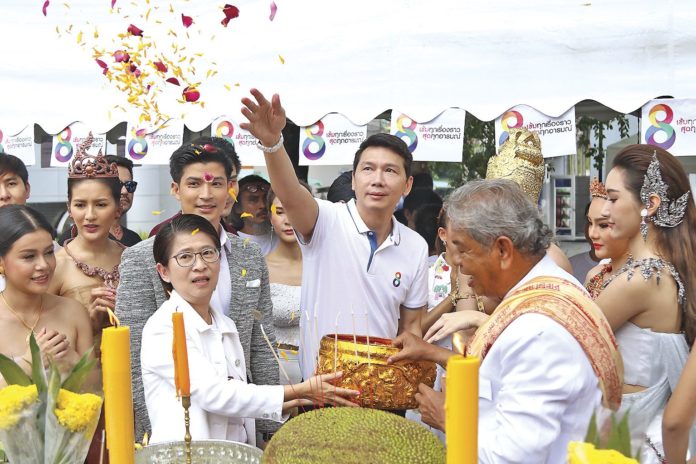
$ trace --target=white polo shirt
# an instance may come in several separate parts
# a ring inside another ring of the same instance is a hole
[[[316,200],[319,207],[318,217],[310,242],[303,243],[302,237],[298,237],[303,255],[303,270],[301,296],[300,343],[300,363],[303,377],[307,379],[313,375],[320,338],[326,334],[340,333],[392,338],[397,335],[401,305],[415,310],[427,305],[428,293],[428,246],[421,236],[392,218],[392,232],[378,248],[375,235],[360,217],[354,199],[347,203],[333,203],[323,200]]]

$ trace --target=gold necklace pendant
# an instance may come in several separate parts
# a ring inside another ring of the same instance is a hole
[[[29,330],[29,334],[27,335],[26,340],[28,346],[30,342],[30,338],[39,322],[43,308],[43,295],[41,298],[40,306],[37,313],[36,319],[32,325],[27,324],[25,320],[10,306],[6,299],[4,293],[4,291],[0,292],[0,296],[7,307],[14,316]]]

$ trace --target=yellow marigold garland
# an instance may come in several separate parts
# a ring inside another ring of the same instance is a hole
[[[28,405],[38,400],[37,386],[33,384],[28,386],[10,385],[0,390],[0,429],[7,429],[15,425],[19,419],[19,413]]]
[[[66,428],[72,432],[80,432],[84,430],[97,419],[101,410],[102,398],[96,395],[90,393],[80,394],[74,393],[64,389],[60,389],[56,403],[56,408],[54,411],[58,420],[59,424]]]

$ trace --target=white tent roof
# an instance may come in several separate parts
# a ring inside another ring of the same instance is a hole
[[[240,16],[223,29],[220,3],[209,1],[116,1],[128,18],[109,13],[110,0],[52,0],[45,18],[39,1],[4,0],[0,9],[3,21],[0,55],[3,59],[0,128],[9,136],[34,122],[52,134],[79,119],[100,133],[125,120],[138,121],[138,114],[107,81],[93,59],[89,45],[97,42],[108,49],[121,48],[108,40],[134,23],[167,52],[171,40],[205,54],[197,62],[205,108],[175,102],[182,88],[166,85],[159,103],[164,113],[183,118],[189,129],[200,130],[221,114],[239,116],[240,98],[254,85],[266,93],[279,92],[290,118],[300,125],[308,125],[330,112],[339,112],[361,125],[388,109],[401,110],[419,122],[428,121],[448,107],[460,107],[487,121],[518,104],[526,104],[555,117],[583,99],[593,99],[620,112],[632,112],[650,99],[667,94],[679,98],[696,97],[696,3],[643,0],[538,0],[534,2],[437,0],[426,2],[411,0],[380,2],[364,0],[337,2],[322,0],[276,0],[278,11],[274,21],[269,21],[269,1],[238,0]],[[179,14],[191,15],[195,21],[186,40]],[[210,80],[201,75],[213,60],[219,73]],[[151,6],[160,7],[147,20],[138,16]],[[72,34],[56,37],[56,25],[63,31],[72,23]],[[82,29],[87,46],[77,46],[76,33]],[[128,112],[110,111],[117,104],[128,108]],[[166,33],[171,27],[178,34],[176,39]],[[92,39],[95,24],[100,38]]]

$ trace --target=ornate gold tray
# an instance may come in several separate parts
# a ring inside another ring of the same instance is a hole
[[[321,340],[317,370],[321,374],[332,373],[340,370],[344,376],[335,384],[340,387],[358,390],[362,393],[357,401],[360,406],[384,410],[413,409],[418,407],[415,397],[420,383],[433,387],[436,375],[436,365],[431,362],[412,362],[402,361],[395,364],[387,364],[388,358],[400,350],[391,345],[393,340],[369,336],[369,346],[367,336],[354,336],[347,334],[325,335]]]

